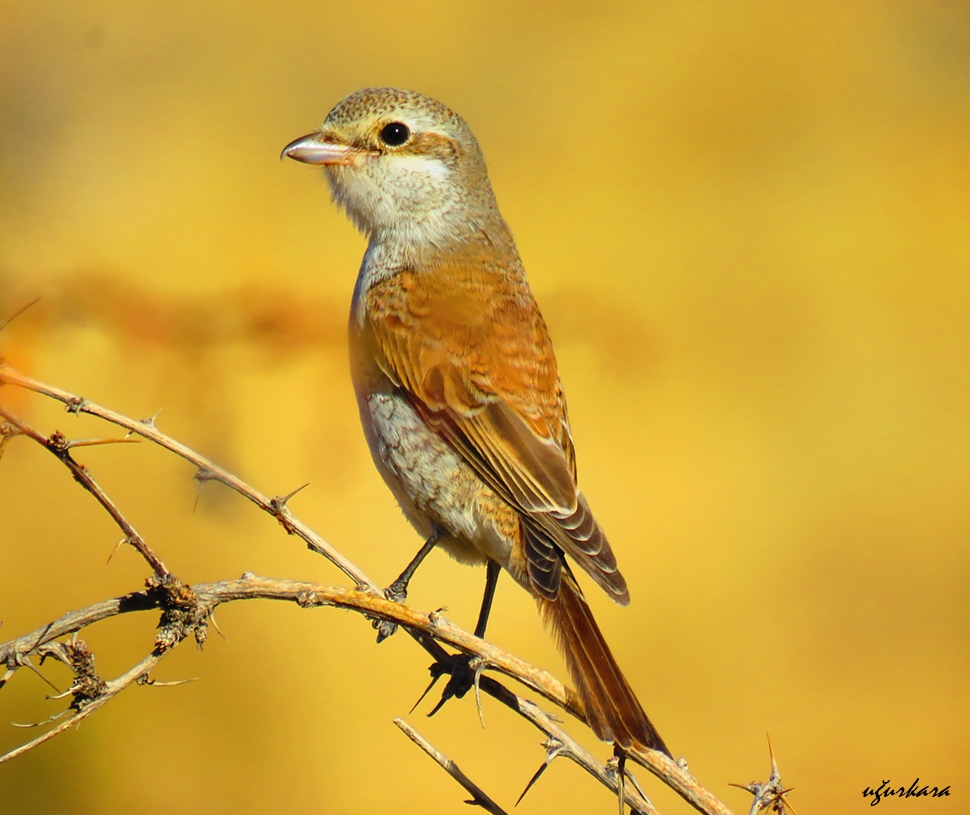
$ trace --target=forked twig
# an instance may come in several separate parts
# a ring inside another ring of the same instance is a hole
[[[22,755],[67,730],[102,707],[119,693],[147,674],[161,658],[161,654],[151,653],[128,671],[114,680],[107,682],[103,693],[75,711],[72,715],[62,721],[55,727],[45,732],[36,738],[0,756],[0,764]]]
[[[433,636],[478,658],[486,659],[499,670],[520,679],[511,668],[519,662],[515,657],[432,614],[426,614],[367,592],[300,581],[276,580],[248,574],[234,580],[188,586],[163,585],[156,580],[145,590],[93,605],[71,613],[13,641],[0,645],[0,665],[8,665],[10,672],[26,665],[29,655],[41,653],[58,639],[81,630],[95,622],[137,611],[160,610],[166,613],[151,659],[140,663],[117,679],[105,683],[105,693],[86,700],[72,716],[53,730],[0,758],[0,763],[21,754],[65,730],[99,708],[125,688],[141,681],[165,654],[209,619],[216,608],[225,603],[254,599],[290,601],[305,608],[332,607],[356,611],[366,616],[391,620],[420,636]],[[490,676],[481,676],[482,691],[495,698],[536,725],[547,736],[560,740],[565,747],[562,752],[615,792],[616,778],[572,739],[553,719],[536,705],[517,695]],[[629,789],[625,800],[637,811],[655,815],[656,811],[639,795]],[[534,688],[546,696],[550,687]],[[179,607],[180,613],[178,621],[172,611]],[[557,680],[546,674],[553,688]]]
[[[0,416],[20,434],[30,438],[45,448],[66,465],[78,483],[98,500],[126,536],[122,542],[134,547],[149,564],[158,577],[170,577],[170,573],[162,562],[91,475],[85,467],[74,460],[70,452],[73,447],[88,446],[96,442],[87,439],[85,444],[78,444],[70,442],[57,430],[48,439],[0,405]],[[100,440],[96,443],[122,442],[126,440]]]
[[[793,815],[798,814],[786,796],[793,788],[785,788],[781,781],[780,774],[770,738],[768,736],[768,743],[771,766],[771,773],[768,781],[763,783],[754,781],[747,784],[730,783],[730,786],[741,788],[751,793],[754,797],[748,815],[759,815],[764,811],[769,810],[777,815],[785,815],[789,812]]]
[[[285,503],[296,493],[270,499],[229,472],[157,429],[154,420],[136,421],[63,390],[41,383],[0,362],[0,384],[16,385],[61,401],[70,413],[95,415],[165,448],[193,464],[206,480],[216,480],[235,490],[282,523],[287,532],[303,539],[311,550],[321,554],[356,583],[358,591],[244,575],[240,580],[188,587],[177,582],[87,472],[69,455],[73,445],[57,433],[48,439],[0,407],[0,414],[13,430],[3,432],[3,441],[17,433],[29,436],[55,454],[106,509],[125,532],[126,541],[137,547],[155,571],[154,588],[70,614],[38,631],[0,647],[0,663],[8,667],[6,679],[39,646],[100,619],[133,610],[160,608],[169,616],[169,640],[157,639],[155,651],[125,674],[106,684],[106,692],[83,705],[70,718],[35,741],[14,751],[17,755],[67,729],[134,682],[145,682],[148,672],[165,653],[191,632],[201,644],[212,609],[224,602],[253,598],[292,600],[304,606],[330,605],[354,609],[368,616],[396,621],[442,666],[450,658],[440,642],[480,659],[490,669],[515,679],[585,722],[584,712],[575,692],[550,675],[452,625],[439,614],[425,614],[385,599],[377,585],[328,543],[291,514]],[[479,688],[531,722],[558,745],[555,753],[571,759],[616,793],[618,786],[617,773],[585,752],[551,717],[488,675],[479,677]],[[683,765],[656,751],[632,751],[627,756],[660,778],[700,811],[712,815],[731,815],[730,810],[701,786]],[[656,810],[632,783],[622,785],[623,800],[636,811],[656,815]],[[177,612],[165,607],[165,595],[184,597]]]
[[[209,480],[216,480],[237,492],[277,519],[289,534],[293,534],[303,539],[311,550],[325,557],[359,586],[378,592],[380,588],[352,563],[303,523],[292,516],[285,504],[267,497],[220,466],[157,429],[154,420],[137,421],[63,390],[35,380],[0,362],[0,383],[18,386],[63,402],[69,413],[93,415],[124,428],[134,434],[150,440],[193,464],[197,469],[206,473]]]

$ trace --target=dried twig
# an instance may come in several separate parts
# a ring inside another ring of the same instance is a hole
[[[63,390],[45,384],[28,377],[9,366],[0,363],[0,383],[19,386],[61,401],[69,412],[76,414],[84,413],[96,416],[152,441],[193,464],[206,480],[215,480],[231,488],[277,519],[288,533],[302,538],[311,550],[325,557],[359,586],[378,592],[379,587],[321,537],[291,515],[283,497],[269,498],[213,462],[157,429],[154,418],[137,421]]]
[[[218,605],[239,600],[260,599],[293,601],[304,607],[331,606],[360,612],[368,617],[390,620],[415,633],[452,646],[463,652],[486,660],[495,670],[519,681],[554,704],[564,706],[567,698],[566,687],[551,674],[528,664],[513,655],[451,623],[435,612],[427,614],[365,591],[298,581],[275,580],[248,574],[239,579],[191,586],[153,582],[149,589],[73,612],[31,633],[0,646],[0,663],[19,668],[13,655],[29,655],[39,647],[60,637],[80,630],[94,622],[129,612],[156,608],[164,610],[179,604],[190,619],[174,634],[166,634],[164,626],[158,635],[179,641],[210,615]],[[174,605],[169,595],[174,591],[183,592],[185,599]],[[483,678],[483,689],[489,692],[493,689]]]
[[[37,303],[42,298],[38,297],[20,308],[0,323],[0,332],[2,332],[10,323]]]
[[[433,759],[467,791],[473,796],[472,800],[466,801],[466,803],[478,806],[495,815],[507,815],[505,811],[465,775],[455,763],[427,741],[412,727],[399,717],[394,719],[394,723],[416,744],[420,747]]]
[[[73,715],[54,730],[0,758],[0,763],[21,754],[65,730],[100,707],[132,683],[141,682],[167,651],[191,634],[209,617],[218,605],[248,599],[279,600],[293,602],[305,608],[327,606],[353,610],[372,617],[394,621],[405,628],[427,636],[433,636],[489,663],[519,680],[517,658],[455,626],[435,614],[425,614],[367,592],[306,582],[271,579],[248,574],[236,580],[187,586],[165,585],[153,580],[147,589],[72,612],[32,632],[0,646],[0,664],[6,665],[9,673],[26,666],[29,656],[40,654],[51,644],[96,622],[135,611],[160,610],[167,613],[155,642],[172,643],[154,653],[120,677],[105,684],[105,693],[85,701]],[[491,677],[484,675],[481,679],[482,690],[532,722],[549,737],[559,740],[564,746],[561,754],[570,758],[615,792],[617,778],[570,737],[552,718],[533,703],[522,698]],[[554,702],[561,686],[555,678],[537,669],[532,670],[540,685],[533,688]],[[627,789],[626,801],[637,811],[653,814],[657,812],[636,791]],[[172,609],[180,609],[180,624],[171,632],[175,615]]]
[[[531,722],[548,737],[545,743],[547,754],[543,763],[520,797],[520,801],[538,777],[555,759],[561,756],[574,762],[615,793],[618,791],[618,777],[608,766],[598,761],[566,732],[553,717],[543,711],[535,704],[513,694],[507,699],[496,694],[490,684],[492,680],[488,677],[483,677],[482,684],[483,689],[502,701]],[[647,815],[659,815],[658,811],[639,789],[628,785],[624,790],[624,800],[635,812]]]
[[[172,576],[163,563],[147,544],[141,536],[97,483],[86,468],[74,460],[70,452],[73,447],[122,442],[126,440],[86,440],[80,444],[70,442],[57,430],[48,439],[0,405],[0,416],[20,434],[29,437],[57,457],[71,472],[75,479],[79,483],[99,501],[125,535],[123,543],[127,543],[137,550],[153,569],[154,573],[161,578]]]
[[[791,803],[786,798],[787,793],[792,791],[792,788],[785,788],[782,782],[775,755],[769,738],[768,743],[771,766],[771,773],[768,781],[763,783],[754,781],[744,785],[735,783],[729,785],[743,789],[755,796],[748,815],[758,815],[768,809],[777,815],[785,815],[789,811],[794,815],[798,815]]]
[[[199,480],[216,480],[230,487],[276,518],[288,533],[301,537],[311,550],[323,555],[356,583],[358,591],[289,581],[275,581],[248,575],[239,580],[189,587],[181,585],[164,567],[86,471],[69,454],[74,444],[57,434],[48,439],[0,407],[7,426],[0,423],[4,441],[14,434],[25,434],[54,453],[101,503],[125,532],[126,540],[140,550],[156,573],[149,590],[72,613],[34,633],[0,647],[0,660],[8,669],[0,685],[40,646],[98,620],[128,611],[161,608],[169,620],[162,628],[152,654],[122,676],[105,684],[105,692],[79,706],[72,716],[39,739],[13,752],[19,755],[85,717],[133,682],[146,682],[148,672],[162,655],[192,632],[201,645],[210,614],[219,603],[252,598],[291,600],[305,606],[330,605],[356,610],[371,618],[396,621],[433,656],[442,672],[449,670],[451,658],[439,643],[448,644],[479,659],[490,668],[510,676],[585,722],[585,715],[575,692],[550,675],[452,625],[439,614],[425,614],[385,599],[377,585],[318,535],[292,515],[285,504],[296,493],[270,499],[224,469],[158,430],[153,419],[139,422],[70,393],[29,378],[0,362],[0,384],[17,385],[63,402],[69,412],[94,415],[164,447],[195,465]],[[549,716],[487,675],[478,682],[482,690],[532,722],[547,736],[548,753],[545,766],[559,754],[570,758],[615,792],[619,784],[616,771],[599,762],[572,740]],[[683,762],[677,763],[657,751],[632,752],[628,757],[650,770],[701,812],[717,815],[730,815],[730,811],[692,777]],[[634,784],[623,785],[623,798],[636,812],[657,813]]]
[[[103,693],[78,708],[74,713],[59,724],[31,741],[0,756],[0,764],[17,757],[40,745],[67,730],[102,707],[123,690],[147,675],[162,656],[153,652],[124,674],[114,680],[106,682]]]

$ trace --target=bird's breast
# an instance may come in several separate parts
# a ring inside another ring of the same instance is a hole
[[[512,549],[519,537],[519,522],[516,513],[479,479],[471,467],[441,435],[427,424],[416,408],[411,394],[388,374],[387,361],[371,327],[371,315],[364,299],[361,321],[356,317],[356,304],[350,322],[350,350],[352,375],[362,426],[375,466],[411,524],[426,539],[436,530],[445,535],[441,545],[461,562],[480,563],[487,557],[507,567]]]

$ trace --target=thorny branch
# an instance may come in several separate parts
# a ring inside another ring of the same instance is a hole
[[[412,742],[419,746],[466,790],[474,797],[465,803],[476,805],[495,815],[508,815],[505,811],[465,775],[455,763],[427,741],[412,727],[399,717],[394,719],[394,723],[410,738]]]
[[[2,434],[7,438],[16,435],[25,435],[44,447],[68,467],[77,482],[96,498],[124,533],[125,538],[120,542],[129,544],[139,552],[152,568],[157,577],[172,577],[164,565],[104,491],[100,487],[85,467],[74,460],[71,454],[73,448],[101,444],[126,442],[126,439],[68,441],[58,430],[46,438],[23,421],[14,416],[0,405],[0,416],[6,423],[8,430]]]
[[[321,537],[290,514],[284,497],[269,498],[213,462],[156,429],[154,418],[134,420],[75,395],[32,379],[0,361],[0,384],[16,385],[63,402],[68,412],[77,415],[83,413],[93,415],[126,429],[129,433],[143,437],[167,449],[196,466],[198,480],[203,481],[217,481],[231,488],[277,519],[288,533],[302,538],[311,550],[325,557],[359,586],[380,592],[379,587],[365,576],[362,572]]]
[[[751,782],[745,785],[734,783],[729,784],[749,792],[754,796],[748,815],[759,815],[763,812],[768,811],[777,815],[785,815],[790,811],[792,815],[798,814],[786,797],[787,793],[792,791],[791,788],[786,789],[782,783],[773,749],[769,738],[768,744],[771,763],[771,774],[767,782]]]
[[[33,667],[29,657],[55,656],[63,660],[87,652],[83,642],[56,643],[57,638],[74,634],[94,622],[128,612],[155,609],[163,614],[152,652],[123,675],[108,681],[99,680],[91,665],[86,682],[76,668],[69,717],[43,735],[0,758],[0,764],[48,740],[94,712],[131,684],[152,684],[148,674],[163,656],[191,634],[201,647],[213,609],[220,604],[245,599],[290,600],[304,607],[333,606],[355,610],[370,618],[396,622],[433,656],[443,672],[449,670],[450,656],[441,642],[478,659],[480,665],[514,679],[585,722],[584,712],[575,692],[550,675],[451,624],[438,613],[426,614],[384,598],[379,587],[333,547],[291,514],[285,503],[293,496],[269,498],[221,467],[158,430],[153,419],[137,421],[75,395],[27,377],[0,361],[0,385],[16,385],[61,401],[70,413],[93,415],[162,446],[196,466],[199,481],[215,480],[228,486],[277,519],[288,533],[300,537],[311,550],[324,556],[353,581],[357,590],[244,575],[241,579],[186,587],[173,576],[81,464],[70,455],[74,447],[120,440],[69,441],[57,431],[47,438],[0,406],[0,454],[11,437],[22,434],[45,447],[67,466],[77,481],[97,499],[124,532],[124,541],[137,549],[154,571],[145,589],[68,614],[34,632],[0,646],[0,664],[8,669],[0,679],[0,688],[21,667]],[[490,676],[479,676],[475,691],[487,693],[531,722],[546,735],[547,756],[530,786],[554,758],[562,755],[572,760],[613,791],[622,790],[623,800],[636,812],[657,814],[626,770],[620,778],[615,759],[604,765],[577,744],[553,718]],[[711,815],[732,815],[729,810],[693,778],[684,761],[674,762],[660,752],[646,750],[630,752],[626,757],[651,771],[701,812]],[[775,765],[772,780],[780,784]]]

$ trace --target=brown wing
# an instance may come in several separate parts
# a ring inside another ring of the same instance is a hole
[[[560,550],[568,553],[613,598],[624,605],[630,598],[609,545],[576,485],[575,459],[557,367],[548,332],[519,268],[495,267],[488,257],[463,257],[431,274],[406,271],[372,285],[366,295],[368,322],[363,329],[371,335],[375,356],[389,378],[408,393],[425,421],[445,437],[491,488],[523,514],[530,584],[546,599],[556,599],[561,575]]]

